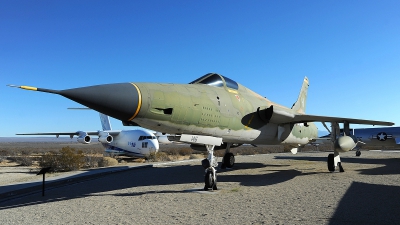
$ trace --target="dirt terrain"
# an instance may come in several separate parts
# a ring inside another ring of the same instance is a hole
[[[0,224],[7,224],[399,224],[400,192],[399,152],[386,152],[364,151],[361,157],[356,157],[353,152],[343,153],[342,158],[344,173],[329,173],[326,164],[327,152],[301,152],[295,155],[288,153],[274,153],[257,155],[237,156],[234,168],[229,170],[217,169],[218,177],[218,191],[203,191],[204,171],[200,164],[200,159],[169,164],[160,164],[150,168],[124,171],[77,183],[48,190],[44,198],[38,193],[0,203]]]

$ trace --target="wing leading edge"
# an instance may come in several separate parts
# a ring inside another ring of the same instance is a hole
[[[381,121],[370,120],[350,118],[339,117],[321,116],[317,115],[301,114],[290,112],[271,106],[271,107],[263,109],[258,108],[257,113],[261,119],[266,122],[270,122],[278,124],[293,123],[321,122],[347,123],[356,124],[374,125],[391,126],[395,124],[393,122]]]
[[[84,133],[88,135],[99,135],[100,133],[101,132],[106,132],[110,135],[112,136],[116,136],[122,131],[118,130],[111,130],[107,131],[86,131],[68,132],[55,132],[37,133],[25,133],[15,134],[18,135],[58,135],[56,136],[63,135],[68,135],[72,137],[72,136],[76,135],[78,136],[82,133]]]
[[[323,116],[313,115],[294,115],[294,117],[290,119],[291,121],[288,122],[296,123],[317,122],[333,122],[342,123],[347,122],[353,124],[375,125],[390,126],[394,125],[394,123],[392,122],[381,121],[369,120],[351,118],[335,117]]]

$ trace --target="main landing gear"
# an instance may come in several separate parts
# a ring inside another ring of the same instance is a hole
[[[230,148],[231,144],[229,143],[227,143],[227,148],[226,146],[225,154],[222,160],[221,169],[231,168],[233,167],[235,162],[235,158],[233,154],[230,152]]]
[[[341,164],[339,153],[336,151],[335,150],[334,154],[329,154],[328,156],[327,163],[328,169],[330,172],[334,172],[336,168],[337,167],[338,167],[340,172],[344,172],[344,170]]]
[[[216,168],[218,165],[216,158],[213,153],[214,149],[214,145],[205,145],[207,149],[208,153],[208,155],[206,159],[202,160],[202,166],[203,166],[205,170],[205,174],[204,183],[205,183],[204,190],[206,191],[210,189],[215,190],[217,190],[217,178],[215,166]],[[221,169],[230,168],[232,168],[235,162],[235,158],[233,154],[231,153],[230,152],[230,143],[228,143],[227,146],[224,157],[223,158],[221,166]]]

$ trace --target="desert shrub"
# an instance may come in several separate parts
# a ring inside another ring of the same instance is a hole
[[[32,166],[33,164],[33,158],[30,156],[32,152],[30,149],[24,149],[18,152],[14,152],[13,156],[10,157],[10,160],[14,161],[20,165],[23,166]]]
[[[225,153],[225,150],[215,150],[214,152],[214,156],[219,157],[223,157]],[[207,153],[208,154],[207,150],[205,153]]]
[[[0,155],[9,157],[10,156],[14,156],[18,155],[15,153],[17,152],[13,150],[15,149],[4,149],[0,151]]]
[[[162,152],[167,154],[168,155],[178,155],[179,154],[179,150],[176,148],[170,148],[168,149],[162,151]]]
[[[178,154],[184,156],[188,155],[191,155],[193,151],[191,148],[187,147],[188,148],[180,148],[178,153],[180,153]]]
[[[27,156],[32,154],[33,153],[32,149],[26,148],[27,149],[22,149],[20,152],[21,155]]]
[[[114,153],[103,152],[103,156],[106,157],[116,158],[117,155]]]
[[[191,154],[189,158],[190,159],[201,159],[205,158],[205,156],[201,154]]]
[[[98,165],[99,167],[103,167],[114,166],[118,164],[118,162],[115,158],[107,157],[103,157],[99,160]]]
[[[150,154],[146,155],[146,157],[147,161],[152,162],[166,161],[170,161],[170,158],[169,158],[167,153],[163,152],[151,152]]]
[[[55,172],[64,171],[68,171],[77,170],[83,167],[85,163],[85,157],[82,151],[78,151],[68,146],[67,147],[63,147],[59,152],[59,153],[53,151],[49,152],[42,156],[41,160],[39,162],[39,166],[43,168],[46,167],[52,167],[51,171]]]
[[[7,158],[6,156],[1,156],[0,154],[0,163],[4,162],[8,159]]]
[[[24,155],[23,156],[13,157],[14,161],[20,165],[23,166],[32,166],[33,164],[33,159],[31,157]]]
[[[102,159],[102,157],[92,156],[93,155],[88,155],[86,156],[85,157],[85,167],[91,168],[95,168],[99,166],[99,163]]]

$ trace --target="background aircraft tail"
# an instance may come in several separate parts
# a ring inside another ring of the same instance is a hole
[[[303,114],[305,113],[307,96],[308,89],[309,85],[309,81],[307,77],[305,77],[303,82],[302,87],[297,100],[293,105],[292,108],[295,112]]]
[[[99,113],[102,126],[103,131],[106,130],[112,130],[111,125],[109,118],[110,117],[104,114],[100,113]]]

